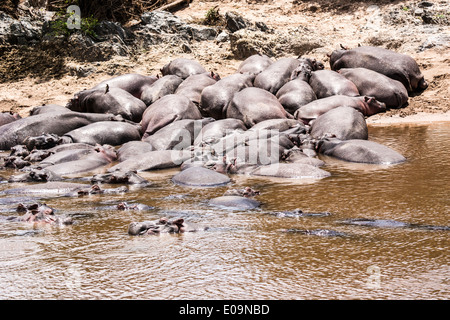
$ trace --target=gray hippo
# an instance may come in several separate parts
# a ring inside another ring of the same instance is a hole
[[[183,82],[183,79],[176,75],[167,75],[160,78],[155,82],[143,91],[140,99],[148,106],[164,96],[169,94],[173,94],[181,83]]]
[[[175,94],[185,96],[197,106],[199,106],[201,99],[202,91],[209,86],[214,85],[218,79],[215,79],[213,74],[204,73],[202,74],[198,74],[192,75],[185,79],[178,87],[175,92]]]
[[[245,59],[239,66],[237,72],[244,74],[256,75],[262,72],[263,71],[274,62],[272,59],[265,55],[261,54],[255,54]]]
[[[263,71],[256,76],[254,80],[254,86],[262,89],[266,90],[275,95],[280,88],[287,83],[291,79],[291,75],[294,70],[299,66],[300,62],[299,60],[291,57],[287,57],[285,58],[281,58],[270,65]]]
[[[17,182],[40,182],[55,181],[59,181],[63,180],[61,176],[58,175],[53,172],[46,169],[42,169],[32,168],[32,169],[21,174],[11,176],[8,180],[8,182],[12,183]]]
[[[56,164],[49,165],[44,167],[45,169],[58,176],[65,176],[91,172],[108,164],[109,164],[117,159],[116,152],[112,146],[104,145],[102,146],[98,146],[93,150],[96,152],[91,152],[83,157],[74,160],[61,162]],[[46,159],[47,163],[50,157]]]
[[[288,115],[286,111],[275,96],[269,92],[263,89],[254,87],[248,87],[235,94],[226,109],[226,118],[232,118],[239,119],[243,121],[245,125],[249,128],[262,121],[270,119],[288,118]]]
[[[125,172],[121,172],[117,171],[112,173],[98,174],[94,175],[89,181],[93,184],[128,184],[145,186],[149,186],[150,182],[143,178],[133,171]]]
[[[346,233],[338,231],[326,229],[314,229],[310,230],[304,229],[288,228],[290,229],[281,229],[278,231],[285,233],[292,233],[308,235],[323,237],[349,237],[350,235]]]
[[[87,145],[76,143],[70,146],[73,148],[59,148],[58,146],[47,150],[47,151],[53,153],[47,157],[39,162],[38,167],[43,168],[53,165],[67,162],[72,161],[83,159],[87,157],[100,151],[100,146]],[[111,147],[105,146],[105,153],[106,149],[112,152],[112,156],[115,160],[115,150]]]
[[[47,113],[55,112],[64,113],[70,112],[73,111],[64,106],[54,104],[50,104],[48,105],[37,106],[30,110],[30,116]]]
[[[327,138],[318,142],[318,146],[317,148],[319,153],[342,160],[352,162],[374,164],[395,164],[405,162],[406,158],[396,151],[388,147],[372,141],[356,139],[351,139],[344,141],[333,138]]]
[[[208,144],[216,142],[220,139],[229,134],[237,130],[242,131],[248,130],[242,120],[231,118],[227,119],[223,119],[211,122],[205,125],[201,130],[194,142],[194,145]]]
[[[191,167],[178,173],[172,177],[172,181],[176,184],[185,186],[196,187],[214,187],[226,185],[230,182],[230,178],[228,176],[203,167]]]
[[[336,95],[359,96],[360,94],[355,84],[346,78],[342,75],[335,71],[329,70],[319,70],[313,72],[310,78],[309,83],[314,92],[318,99]]]
[[[410,56],[379,47],[367,46],[362,46],[349,50],[345,49],[333,51],[330,57],[330,66],[332,70],[338,70],[344,68],[356,68],[360,67],[369,69],[377,72],[399,81],[404,85],[408,92],[413,92],[425,90],[428,86],[422,74],[416,61]]]
[[[0,115],[0,126],[13,122],[21,118],[21,116],[17,113],[11,112],[11,111],[9,112],[1,112]]]
[[[307,164],[301,163],[276,163],[265,166],[260,166],[251,172],[251,175],[256,176],[274,177],[292,179],[320,179],[325,178],[331,176],[330,173],[315,166]]]
[[[2,218],[2,220],[22,222],[32,223],[37,224],[39,223],[55,225],[69,225],[73,224],[73,218],[69,217],[56,216],[53,208],[50,207],[43,203],[38,202],[33,204],[25,205],[20,203],[17,208],[17,212],[24,214],[19,217],[13,216]]]
[[[61,143],[82,143],[94,145],[98,144],[102,145],[107,144],[115,146],[131,141],[141,139],[141,134],[140,127],[141,126],[125,122],[100,121],[95,123],[90,124],[65,133],[61,138]]]
[[[143,118],[141,122],[142,130],[144,133],[142,138],[144,139],[169,124],[175,121],[185,119],[202,119],[202,116],[196,105],[186,97],[182,95],[173,94],[169,94],[158,100],[147,108],[143,115]]]
[[[198,62],[194,60],[183,58],[178,58],[163,66],[161,70],[160,70],[163,76],[170,75],[175,75],[183,79],[183,80],[194,74],[201,74],[207,72],[205,68]]]
[[[81,91],[75,94],[73,98],[67,103],[66,107],[74,111],[83,112],[83,108],[85,108],[83,101],[85,100],[86,96],[90,95],[93,91],[97,91],[101,92],[106,93],[114,88],[122,89],[137,98],[140,99],[143,91],[159,79],[155,76],[148,76],[137,74],[124,74],[110,79],[104,80],[94,87],[90,89]]]
[[[365,68],[343,68],[337,71],[354,83],[358,89],[359,93],[362,95],[371,96],[383,103],[389,108],[399,108],[405,106],[408,101],[408,92],[402,83],[375,71]]]
[[[254,75],[242,74],[238,73],[226,77],[209,86],[205,87],[201,93],[200,105],[199,106],[201,111],[204,116],[209,116],[215,119],[221,119],[225,118],[224,110],[233,97],[235,93],[245,88],[253,86]]]
[[[144,141],[131,141],[124,143],[117,151],[117,155],[119,163],[128,159],[134,159],[139,155],[150,151],[154,151],[155,149],[152,145]]]
[[[195,139],[201,131],[202,127],[215,119],[209,118],[205,118],[201,120],[184,119],[176,121],[166,126],[141,141],[151,144],[154,150],[168,150],[175,149],[180,150],[188,148],[193,144]]]
[[[229,209],[248,210],[258,208],[260,207],[260,202],[256,200],[247,198],[249,197],[230,195],[223,196],[211,199],[208,203],[211,206]]]
[[[30,136],[26,138],[23,142],[26,147],[30,150],[37,149],[48,149],[54,147],[59,144],[61,143],[61,137],[55,134],[43,134],[39,136]]]
[[[338,107],[327,112],[318,117],[312,124],[310,133],[313,138],[319,139],[328,136],[333,136],[341,140],[358,139],[368,139],[368,128],[363,114],[351,107]]]
[[[123,171],[121,172],[136,171],[146,171],[178,167],[185,161],[191,158],[192,154],[191,151],[185,150],[163,150],[161,151],[151,151],[141,154],[137,154],[135,158],[130,158],[115,165],[107,169],[108,172]]]
[[[123,117],[104,114],[94,114],[75,112],[62,113],[52,112],[24,118],[15,121],[0,127],[0,150],[8,150],[12,147],[18,144],[22,144],[27,137],[35,137],[44,134],[54,134],[61,136],[68,132],[95,122],[104,121],[123,121]]]
[[[144,235],[157,235],[163,233],[179,233],[192,232],[203,231],[209,229],[206,227],[202,227],[198,226],[185,222],[183,218],[178,218],[171,221],[166,218],[161,218],[155,221],[133,222],[128,226],[128,234],[133,236]]]
[[[386,105],[372,97],[366,96],[353,97],[342,95],[334,95],[326,98],[315,100],[297,109],[294,115],[295,119],[303,121],[303,123],[307,124],[323,114],[337,107],[350,107],[355,109],[362,113],[365,116],[369,116],[386,111]]]
[[[80,190],[90,189],[92,187],[86,184],[68,182],[58,181],[49,181],[51,182],[40,183],[29,185],[22,187],[14,188],[5,190],[0,193],[8,195],[56,195],[64,195],[74,191],[76,192]]]
[[[258,123],[253,126],[248,130],[250,131],[267,130],[273,130],[279,132],[284,132],[289,131],[294,128],[296,128],[295,132],[296,131],[304,132],[306,130],[305,127],[302,122],[294,119],[268,119],[270,120],[265,120]]]
[[[106,90],[88,90],[78,97],[78,103],[75,109],[74,105],[69,105],[68,109],[75,111],[91,113],[96,113],[120,115],[125,119],[135,122],[139,122],[142,118],[142,115],[147,107],[145,103],[128,92],[120,88],[112,88],[106,87]]]
[[[444,226],[426,225],[404,222],[394,220],[384,219],[378,219],[356,218],[352,219],[347,219],[338,221],[339,223],[359,226],[381,228],[405,228],[425,230],[438,231],[450,231],[450,226]]]
[[[317,99],[316,95],[311,87],[307,82],[300,78],[298,78],[288,82],[278,90],[276,96],[286,111],[293,115],[297,109],[306,104]]]

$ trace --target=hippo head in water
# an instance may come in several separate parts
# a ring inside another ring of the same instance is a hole
[[[73,222],[71,218],[66,218],[62,219],[56,216],[53,209],[45,204],[36,203],[26,206],[22,204],[18,205],[17,211],[25,214],[19,218],[20,221],[25,222],[42,222],[52,224],[58,223],[67,225]]]
[[[109,145],[101,145],[97,144],[94,150],[98,152],[103,156],[110,162],[117,160],[117,154],[116,150],[113,146]]]

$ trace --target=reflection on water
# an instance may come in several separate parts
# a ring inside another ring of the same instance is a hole
[[[0,298],[5,299],[351,299],[355,298],[376,299],[450,299],[448,280],[450,265],[448,254],[450,232],[403,228],[374,228],[338,223],[344,219],[359,218],[393,220],[417,224],[448,226],[450,209],[450,124],[437,124],[428,126],[370,127],[370,139],[396,149],[409,160],[405,163],[393,166],[381,166],[354,164],[324,157],[325,169],[333,175],[320,181],[305,183],[275,179],[233,177],[233,185],[209,189],[189,188],[173,185],[169,179],[177,170],[143,173],[144,177],[155,182],[153,187],[117,195],[95,195],[77,198],[49,198],[44,200],[60,214],[72,216],[77,224],[60,228],[49,227],[39,228],[14,222],[0,222]],[[126,235],[129,222],[157,219],[162,216],[177,217],[211,227],[205,232],[145,237],[133,237]],[[261,192],[257,199],[262,202],[262,208],[245,212],[208,207],[207,200],[223,194],[227,189],[249,186]],[[298,233],[283,233],[278,230],[288,228],[303,230],[329,229],[344,233],[349,237],[324,237]],[[309,212],[331,212],[331,215],[304,217],[279,217],[268,213],[297,209]],[[146,204],[155,208],[147,211],[120,211],[110,208],[121,201]],[[1,216],[13,215],[17,201],[3,197],[0,201]],[[11,187],[6,183],[0,183],[1,190]],[[6,178],[12,173],[3,171],[0,175]]]

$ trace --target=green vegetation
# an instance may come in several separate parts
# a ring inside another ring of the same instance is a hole
[[[215,26],[223,24],[224,19],[223,18],[220,14],[219,11],[218,6],[214,6],[216,7],[211,8],[206,12],[205,17],[202,22],[202,24],[213,26]]]
[[[56,15],[56,19],[50,22],[50,26],[51,34],[57,36],[64,36],[66,37],[78,31],[79,31],[85,35],[96,37],[94,29],[99,23],[98,19],[91,16],[85,18],[81,17],[80,21],[79,28],[72,28],[72,29],[68,27],[68,23],[72,23],[69,21],[74,21],[75,17],[74,16],[75,13],[58,12]]]

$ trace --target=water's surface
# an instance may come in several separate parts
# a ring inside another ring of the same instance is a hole
[[[154,187],[121,195],[72,198],[49,198],[44,200],[60,214],[73,215],[76,225],[61,228],[51,227],[36,229],[29,225],[0,221],[0,299],[355,299],[450,299],[449,231],[434,231],[414,228],[374,227],[343,224],[343,220],[353,218],[381,219],[427,225],[450,226],[450,124],[370,128],[370,139],[394,148],[408,158],[406,163],[393,166],[358,165],[326,158],[327,166],[323,168],[332,173],[331,177],[312,183],[303,183],[292,181],[235,177],[231,186],[208,189],[187,188],[173,185],[169,180],[176,170],[142,174],[146,178],[156,181]],[[211,227],[209,231],[176,235],[132,237],[126,233],[130,222],[156,219],[162,216],[179,217]],[[257,198],[263,203],[261,209],[244,212],[214,209],[206,204],[207,199],[222,195],[227,189],[249,186],[262,192]],[[103,208],[124,201],[148,204],[156,208],[148,212],[120,211]],[[301,218],[281,217],[267,213],[297,209],[314,212],[328,211],[333,215]],[[278,230],[291,228],[305,230],[328,229],[344,233],[348,236],[318,236],[299,233],[283,233]],[[6,210],[16,207],[3,197],[0,201],[0,215],[17,214]],[[0,183],[0,191],[13,186]],[[7,178],[11,172],[0,171],[0,175]]]

